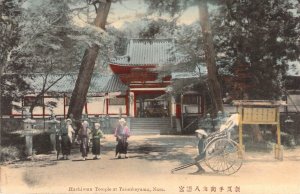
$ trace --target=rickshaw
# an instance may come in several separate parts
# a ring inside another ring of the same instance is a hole
[[[206,139],[205,154],[206,152],[205,158],[196,162],[204,162],[213,172],[222,174],[226,175],[230,175],[236,173],[241,167],[243,163],[242,150],[239,145],[235,141],[231,139],[231,134],[232,130],[237,123],[236,120],[236,115],[232,115],[226,122],[225,125],[221,125],[221,129],[208,135]],[[180,166],[171,170],[172,173],[187,168],[196,164],[195,162],[191,162],[193,163],[188,163]]]

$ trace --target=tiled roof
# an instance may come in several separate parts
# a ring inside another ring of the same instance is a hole
[[[103,88],[102,91],[107,93],[108,92],[122,92],[128,90],[128,86],[126,85],[120,80],[119,76],[114,74],[115,75],[112,75],[106,84]]]
[[[93,74],[88,92],[88,93],[93,94],[98,93],[119,92],[123,92],[127,90],[128,86],[122,83],[119,78],[118,75],[111,75]],[[48,79],[46,88],[52,84],[61,77],[62,77],[62,78],[53,85],[48,91],[49,92],[66,93],[71,93],[74,89],[77,77],[77,74],[70,74],[62,76],[62,74],[52,74],[48,76],[47,81]],[[34,90],[34,92],[38,92],[42,90],[43,80],[44,75],[40,74],[35,75],[31,76],[26,76],[25,80],[27,81]]]
[[[183,79],[194,78],[198,78],[200,77],[200,73],[198,72],[172,72],[171,75],[172,80],[177,79]]]
[[[126,55],[118,57],[112,60],[112,63],[127,65],[155,65],[169,63],[177,63],[183,61],[185,57],[175,52],[175,48],[173,39],[131,39],[127,47],[127,51]]]

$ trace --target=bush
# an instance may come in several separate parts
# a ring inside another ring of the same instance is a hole
[[[20,152],[16,147],[10,146],[6,147],[2,147],[0,151],[0,162],[11,161],[19,159],[20,155]]]
[[[34,153],[39,154],[48,154],[52,149],[52,145],[50,139],[50,135],[47,133],[43,133],[41,134],[40,134],[33,136],[33,148],[36,152]]]

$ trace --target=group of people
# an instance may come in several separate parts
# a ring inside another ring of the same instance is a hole
[[[58,130],[57,129],[56,138],[56,147],[57,151],[62,153],[63,157],[60,159],[66,160],[69,158],[68,157],[71,153],[72,143],[76,142],[80,144],[80,151],[82,154],[82,160],[86,160],[89,151],[90,143],[92,146],[92,153],[94,156],[93,160],[94,159],[100,159],[100,139],[104,137],[104,135],[100,127],[101,127],[100,123],[95,123],[93,128],[91,130],[87,121],[82,121],[80,127],[76,136],[75,137],[75,132],[74,128],[76,128],[72,125],[72,121],[71,119],[67,119],[64,126]]]
[[[94,156],[93,160],[94,159],[100,159],[100,139],[104,137],[101,127],[100,123],[95,123],[93,129],[90,129],[89,124],[86,120],[82,121],[80,129],[78,131],[77,137],[75,137],[75,131],[71,119],[67,119],[65,123],[64,127],[57,131],[57,148],[59,153],[60,147],[63,155],[62,159],[67,160],[71,152],[72,142],[77,141],[80,145],[80,151],[82,154],[82,160],[86,160],[89,151],[90,143],[92,144],[92,152]],[[122,158],[122,154],[124,154],[124,158],[128,158],[127,153],[128,145],[128,141],[127,141],[130,136],[130,129],[126,124],[126,120],[123,118],[121,118],[117,127],[115,128],[114,135],[116,139],[115,157],[119,159]],[[203,173],[204,171],[199,162],[200,161],[205,158],[205,149],[204,151],[206,141],[205,140],[208,135],[204,130],[199,129],[195,131],[198,139],[198,155],[195,159],[195,164],[198,168],[197,173]]]
[[[89,152],[90,147],[92,147],[92,154],[94,155],[94,159],[101,159],[100,152],[100,139],[104,137],[103,130],[102,132],[100,123],[95,123],[93,128],[91,129],[89,125],[88,121],[84,120],[81,122],[80,127],[76,135],[74,134],[76,133],[74,127],[72,120],[68,118],[62,128],[58,129],[56,135],[56,147],[58,155],[57,156],[58,158],[60,151],[63,156],[61,159],[68,160],[68,158],[71,153],[72,144],[75,142],[80,144],[80,151],[82,156],[82,160],[86,160]],[[126,124],[126,120],[123,118],[121,118],[118,125],[115,130],[114,134],[117,142],[115,152],[115,157],[119,159],[122,158],[120,154],[124,154],[124,158],[128,158],[127,154],[128,144],[127,140],[130,135],[130,129]]]

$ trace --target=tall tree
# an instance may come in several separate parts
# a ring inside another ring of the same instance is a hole
[[[10,63],[12,67],[17,65],[23,67],[18,70],[8,68],[7,71],[18,73],[28,78],[30,77],[34,78],[38,76],[43,78],[41,90],[42,91],[34,91],[37,93],[34,101],[29,108],[29,112],[32,114],[37,103],[54,84],[64,77],[65,74],[70,71],[74,71],[74,66],[77,62],[76,54],[77,50],[75,41],[67,36],[74,34],[74,30],[70,22],[70,10],[66,1],[50,0],[52,1],[45,0],[42,4],[36,5],[35,3],[29,2],[27,8],[23,8],[22,19],[22,25],[20,45],[13,50],[12,59]],[[60,73],[56,80],[48,81],[52,73]]]
[[[214,29],[218,32],[218,38],[216,42],[218,52],[223,53],[222,58],[219,58],[227,67],[231,73],[232,77],[232,93],[236,98],[241,99],[245,97],[252,99],[278,99],[282,94],[282,81],[288,67],[289,61],[299,60],[300,49],[299,48],[299,15],[295,14],[290,10],[296,10],[296,4],[288,0],[270,0],[266,1],[250,0],[242,1],[229,1],[223,6],[224,12],[217,16],[219,19],[215,20]]]
[[[43,1],[27,1],[23,5],[18,18],[18,24],[20,27],[18,33],[20,37],[16,45],[11,44],[7,48],[11,48],[7,54],[7,62],[5,68],[5,82],[3,78],[1,82],[5,83],[5,92],[9,95],[16,94],[20,98],[24,94],[12,87],[12,83],[16,83],[18,87],[25,85],[24,78],[30,82],[29,78],[40,80],[41,90],[29,91],[29,88],[22,87],[27,92],[34,92],[37,96],[35,101],[30,108],[30,112],[32,112],[36,104],[51,87],[65,75],[79,70],[80,56],[84,51],[82,48],[93,43],[99,44],[99,42],[105,42],[102,44],[109,45],[107,42],[102,41],[103,31],[97,29],[93,26],[88,24],[82,27],[77,23],[74,17],[75,12],[86,10],[86,4],[82,5],[82,2],[75,0],[45,0]],[[54,74],[61,76],[52,76]]]
[[[165,1],[161,0],[153,1],[149,0],[145,0],[149,5],[149,9],[152,11],[158,11],[161,13],[167,12],[174,16],[175,14],[179,14],[185,9],[189,6],[193,6],[197,5],[199,10],[199,19],[201,28],[201,32],[203,36],[204,51],[205,57],[205,62],[207,67],[208,73],[208,80],[207,80],[211,97],[215,108],[215,112],[219,111],[223,111],[223,105],[220,86],[217,75],[218,75],[215,56],[215,51],[213,41],[213,35],[211,27],[209,18],[208,5],[208,0],[198,0],[200,1],[192,0],[188,1],[178,0],[171,0]]]
[[[82,35],[76,26],[72,24],[70,16],[71,11],[68,4],[67,0],[46,0],[39,3],[32,1],[27,2],[23,7],[20,16],[20,24],[22,27],[20,30],[20,43],[13,48],[10,53],[10,59],[8,60],[8,64],[5,70],[7,74],[14,75],[21,75],[21,78],[27,78],[43,77],[41,84],[42,86],[40,91],[31,91],[36,93],[35,101],[32,103],[29,109],[30,113],[32,113],[37,103],[51,87],[68,73],[75,70],[76,66],[79,62],[78,52],[80,53],[79,45],[82,45],[81,42],[73,38]],[[52,80],[55,76],[51,76],[51,74],[60,74],[56,80]]]
[[[70,100],[70,104],[68,112],[68,116],[73,115],[76,120],[80,120],[82,115],[82,111],[86,102],[86,98],[95,64],[99,51],[100,46],[96,44],[92,44],[89,48],[85,50],[83,58],[81,62],[80,68],[77,80]],[[88,3],[93,4],[96,10],[96,17],[94,21],[94,25],[99,28],[105,31],[105,27],[111,4],[111,0],[89,0]]]
[[[13,88],[16,89],[22,89],[23,84],[21,84],[20,78],[18,75],[14,76],[4,75],[5,68],[8,66],[8,63],[12,49],[18,44],[20,36],[20,27],[19,23],[20,7],[19,2],[15,0],[4,0],[0,2],[0,60],[0,114],[2,118],[2,111],[6,109],[11,103],[3,103],[10,100],[14,96],[14,92],[12,92]],[[16,84],[19,82],[20,85]]]
[[[207,0],[201,0],[198,5],[199,11],[199,18],[203,36],[205,58],[205,61],[207,66],[208,76],[208,83],[210,94],[211,96],[216,109],[216,111],[224,111],[221,93],[221,89],[217,76],[218,74],[216,65],[216,61],[215,50],[213,40],[213,35],[209,19],[209,15],[208,11]]]

